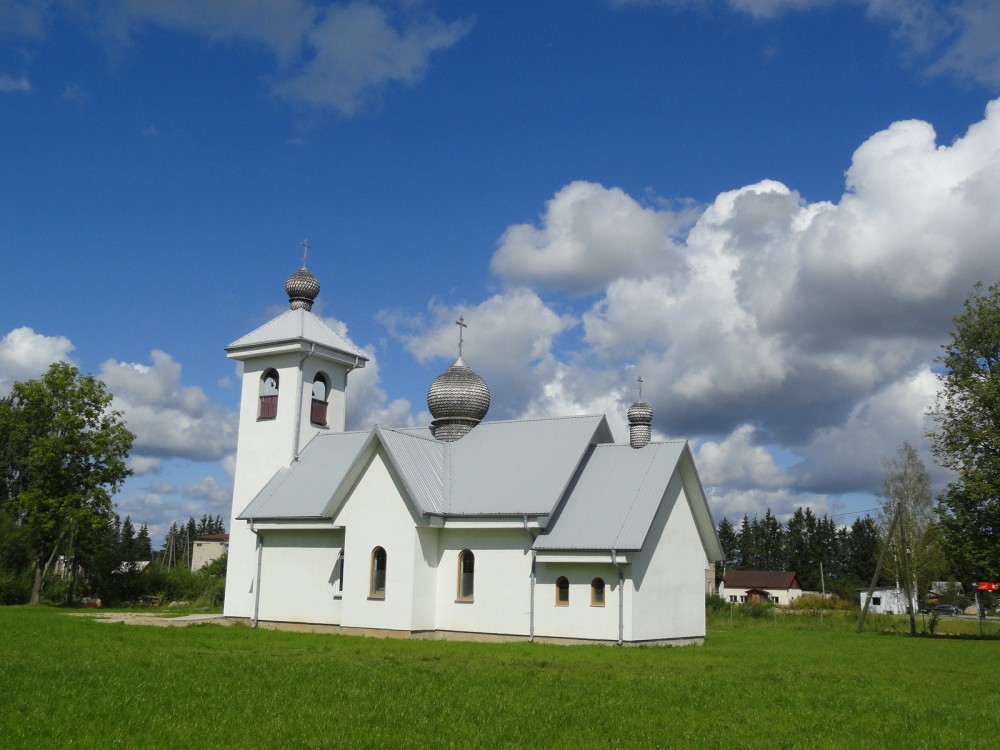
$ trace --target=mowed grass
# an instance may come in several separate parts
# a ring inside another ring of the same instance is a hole
[[[408,641],[291,633],[211,625],[171,628],[99,623],[46,608],[0,607],[0,746],[7,748],[77,747],[348,748],[380,747],[691,748],[937,747],[979,744],[1000,735],[1000,641],[913,638],[837,629],[711,626],[704,647],[634,648]]]

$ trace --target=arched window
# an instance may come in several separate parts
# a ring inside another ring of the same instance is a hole
[[[278,405],[278,393],[279,377],[277,371],[273,369],[269,369],[262,374],[259,386],[259,407],[258,420],[272,420],[276,418]]]
[[[471,601],[474,596],[474,573],[475,561],[474,554],[469,550],[463,550],[459,555],[458,559],[459,569],[458,574],[458,600]]]
[[[310,418],[312,424],[320,426],[327,426],[327,413],[329,386],[326,376],[319,372],[315,377],[312,386],[312,396]]]
[[[561,575],[556,582],[556,606],[568,606],[569,602],[569,582],[567,578]]]
[[[387,556],[385,551],[382,547],[377,547],[372,550],[371,563],[370,588],[369,596],[373,598],[384,598],[386,585],[386,570]]]
[[[591,583],[591,606],[603,607],[605,604],[605,583],[602,578],[597,577]]]
[[[338,555],[337,564],[337,591],[343,593],[344,575],[344,562],[345,558],[343,549],[341,549]]]

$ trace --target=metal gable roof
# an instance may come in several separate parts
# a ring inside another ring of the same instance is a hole
[[[429,436],[429,431],[426,436],[376,426],[375,433],[385,449],[393,466],[404,483],[412,500],[419,510],[426,514],[441,514],[444,509],[444,481],[446,444],[435,440]]]
[[[370,439],[371,433],[366,431],[316,435],[303,449],[297,462],[278,471],[240,515],[239,519],[283,519],[324,517],[327,504]]]
[[[225,350],[230,353],[284,342],[299,341],[307,341],[363,361],[368,359],[363,353],[330,328],[323,320],[310,311],[300,308],[289,310],[228,345]]]
[[[571,417],[482,423],[461,439],[449,444],[445,512],[451,515],[548,515],[554,511],[590,444],[611,439],[604,416]]]
[[[629,550],[641,548],[646,535],[686,445],[684,441],[651,443],[640,449],[634,449],[626,444],[597,445],[593,448],[576,482],[547,532],[539,536],[534,543],[534,549],[572,549],[581,550],[604,549]]]

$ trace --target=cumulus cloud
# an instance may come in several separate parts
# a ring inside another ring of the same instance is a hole
[[[307,0],[111,0],[93,6],[69,0],[20,0],[0,4],[0,28],[6,20],[10,34],[39,39],[55,18],[80,22],[118,50],[128,47],[146,27],[155,27],[196,35],[214,41],[237,41],[272,55],[278,66],[271,77],[277,96],[309,106],[334,109],[349,117],[364,106],[378,99],[381,90],[390,83],[412,84],[423,79],[433,53],[452,46],[471,31],[473,19],[445,21],[424,10],[419,2],[386,7],[370,2],[316,4]],[[0,77],[0,90],[27,90],[3,86],[29,85],[27,81]]]
[[[158,459],[180,458],[196,461],[215,461],[234,451],[236,444],[237,414],[210,402],[204,392],[196,386],[183,386],[181,379],[181,365],[164,352],[155,349],[151,354],[152,365],[109,360],[101,366],[99,376],[114,396],[114,406],[123,412],[128,427],[136,436],[132,451],[132,469],[150,471],[159,468]]]
[[[37,333],[29,327],[19,327],[6,334],[0,341],[0,396],[7,395],[15,382],[36,378],[42,375],[53,362],[63,361],[73,363],[71,356],[75,346],[66,338],[61,336],[49,336]]]
[[[529,282],[580,293],[590,292],[600,289],[613,279],[656,272],[684,273],[683,261],[670,237],[681,228],[686,215],[644,207],[620,189],[608,188],[579,180],[564,187],[547,204],[541,227],[525,224],[509,227],[501,238],[490,265],[493,273],[514,284]]]
[[[491,391],[490,419],[517,417],[540,394],[542,387],[555,376],[557,363],[552,353],[554,339],[561,333],[573,327],[577,321],[571,316],[561,315],[550,309],[533,290],[517,288],[493,296],[476,305],[446,305],[432,301],[424,318],[407,316],[404,320],[385,310],[379,317],[421,363],[433,358],[442,360],[442,371],[457,357],[458,331],[455,322],[461,315],[469,327],[464,335],[463,356],[466,362],[487,381]]]

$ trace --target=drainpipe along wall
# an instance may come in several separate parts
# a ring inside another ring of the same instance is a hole
[[[618,632],[617,645],[623,645],[624,613],[624,574],[622,569],[617,562],[616,550],[610,550],[612,563],[618,572],[619,604]]]
[[[300,360],[298,367],[298,373],[299,377],[298,386],[297,400],[295,413],[296,417],[292,460],[296,463],[299,459],[299,445],[300,441],[301,425],[303,417],[302,413],[303,393],[305,387],[303,366],[305,361],[314,353],[315,347],[315,343],[311,343],[309,352],[305,353]]]
[[[251,532],[256,536],[256,550],[257,554],[256,567],[256,572],[254,582],[254,609],[251,627],[256,629],[258,622],[261,581],[262,553],[264,542],[262,534],[254,528],[254,522],[251,518]]]
[[[529,586],[530,590],[529,597],[529,642],[533,642],[534,636],[535,590],[536,574],[535,576],[536,556],[536,552],[531,548],[530,553],[531,557],[529,578],[530,582]],[[528,522],[527,515],[523,515],[523,521],[524,529],[533,544],[535,537],[528,528]]]

